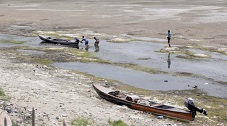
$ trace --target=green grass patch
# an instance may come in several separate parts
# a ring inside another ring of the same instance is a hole
[[[185,55],[178,55],[175,57],[179,58],[192,60],[193,59],[198,59],[207,58],[211,58],[211,56],[204,54],[197,54],[191,51],[187,50],[186,50],[182,53]]]
[[[20,41],[12,40],[0,40],[0,43],[9,44],[21,44],[26,43],[24,41]]]
[[[141,66],[136,64],[132,64],[120,63],[112,63],[110,64],[115,65],[127,68],[134,69],[134,70],[146,72],[152,74],[158,74],[162,73],[163,74],[167,74],[167,72],[162,71],[152,68]]]
[[[227,82],[223,81],[218,81],[218,83],[223,85],[227,85]]]
[[[3,89],[0,88],[0,96],[5,96],[5,94],[3,90]]]
[[[32,62],[33,61],[37,63],[45,65],[52,64],[54,62],[52,60],[48,59],[36,58],[32,58]]]
[[[201,121],[210,125],[214,124],[223,123],[227,123],[227,117],[226,119],[227,112],[227,108],[226,110],[227,104],[227,99],[217,97],[209,96],[205,93],[198,89],[193,89],[195,90],[185,90],[167,91],[162,91],[161,95],[167,95],[166,98],[168,98],[167,101],[172,98],[171,102],[172,101],[177,104],[181,106],[185,106],[184,105],[185,98],[190,97],[194,98],[194,102],[197,107],[206,109],[208,112],[208,116],[206,116],[200,113],[197,113],[196,120],[196,122]]]
[[[175,57],[179,58],[192,60],[193,59],[207,58],[211,58],[211,56],[204,54],[197,54],[189,50],[188,51],[186,47],[178,47],[180,48],[172,49],[162,49],[158,51],[155,52],[165,53],[169,53],[180,54]]]
[[[122,121],[123,120],[111,121],[109,118],[108,122],[110,125],[111,126],[129,126],[129,125]]]
[[[171,74],[174,76],[180,76],[193,77],[206,78],[206,77],[201,75],[187,72],[176,72]]]
[[[227,122],[227,117],[226,119],[227,111],[227,99],[214,97],[210,96],[200,96],[202,95],[198,96],[195,98],[202,99],[204,100],[198,100],[199,102],[197,103],[201,108],[205,108],[208,112],[208,117],[215,121],[223,121]]]
[[[0,88],[0,100],[5,101],[9,101],[11,97],[7,96],[4,92],[2,88]]]
[[[108,62],[99,58],[98,58],[93,54],[95,53],[88,52],[84,50],[82,50],[71,48],[66,48],[62,51],[64,52],[71,55],[75,56],[77,61],[84,62],[90,62],[103,63],[108,64]]]
[[[227,55],[227,49],[217,48],[210,46],[206,47],[200,46],[196,44],[191,45],[192,48],[198,49],[211,52],[217,52],[222,54]]]
[[[150,58],[138,58],[138,60],[148,60],[152,58]]]
[[[91,126],[92,124],[91,120],[88,119],[88,118],[81,116],[82,117],[78,117],[72,120],[71,123],[72,126]]]

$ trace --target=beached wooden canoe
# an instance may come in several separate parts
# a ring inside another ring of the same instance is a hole
[[[50,37],[46,37],[39,35],[38,34],[39,37],[43,42],[55,44],[64,45],[73,46],[71,47],[79,48],[78,44],[80,43],[78,42],[73,42],[63,39],[59,39]]]
[[[189,111],[171,106],[160,104],[149,100],[145,100],[141,98],[138,96],[127,95],[119,91],[113,90],[100,85],[94,84],[93,85],[93,86],[98,95],[104,99],[106,99],[106,100],[119,105],[125,105],[130,108],[142,111],[151,113],[157,115],[162,115],[166,117],[172,118],[188,122],[193,120],[192,113]]]
[[[0,126],[12,126],[12,122],[9,115],[8,114],[5,110],[0,109]]]

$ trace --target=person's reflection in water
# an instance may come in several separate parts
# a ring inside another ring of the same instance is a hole
[[[88,53],[89,48],[90,47],[85,47],[85,49]]]
[[[96,45],[94,53],[95,52],[99,52],[99,46],[97,46]]]
[[[95,42],[94,43],[95,51],[93,52],[99,52],[99,39],[95,37],[94,36]]]
[[[170,68],[171,62],[170,58],[170,54],[169,52],[167,61],[168,65],[168,68]]]

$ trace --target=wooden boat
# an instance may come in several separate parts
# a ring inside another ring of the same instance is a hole
[[[157,115],[162,115],[166,117],[173,118],[179,120],[188,122],[193,120],[192,112],[182,109],[171,106],[160,104],[149,100],[145,100],[137,96],[137,98],[134,96],[127,95],[119,91],[113,90],[110,89],[102,86],[101,85],[93,84],[93,87],[97,93],[101,98],[106,99],[106,100],[119,105],[125,105],[128,107],[133,109],[151,113]]]
[[[6,111],[1,109],[0,110],[0,126],[13,126],[12,121],[10,117]]]
[[[78,44],[80,43],[76,42],[72,42],[64,39],[60,39],[48,37],[46,37],[38,35],[39,37],[43,42],[55,44],[64,45],[72,46],[76,48],[79,48]]]

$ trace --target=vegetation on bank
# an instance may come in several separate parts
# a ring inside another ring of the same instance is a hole
[[[22,41],[10,40],[0,40],[0,43],[7,44],[24,44],[26,42]]]
[[[178,55],[175,57],[179,58],[191,60],[193,59],[197,59],[197,60],[205,58],[211,58],[211,56],[206,54],[199,54],[189,50],[185,49],[187,47],[176,47],[172,49],[167,48],[163,49],[162,49],[158,51],[155,52],[166,53],[173,53]]]
[[[198,126],[199,125],[205,124],[208,125],[217,125],[217,124],[221,125],[227,123],[226,114],[227,116],[227,110],[226,108],[227,104],[227,100],[223,98],[213,97],[214,96],[209,96],[200,90],[198,89],[193,89],[195,90],[191,90],[167,91],[161,91],[162,94],[159,94],[158,97],[160,97],[164,99],[164,101],[166,101],[171,100],[174,104],[178,104],[180,106],[184,106],[184,104],[185,98],[190,97],[192,97],[194,100],[195,105],[201,108],[203,108],[207,110],[208,112],[208,116],[204,116],[203,114],[199,113],[198,112],[196,118],[195,122],[199,122]]]
[[[7,101],[11,98],[10,97],[6,95],[2,88],[0,88],[0,100],[3,101]]]
[[[196,44],[191,45],[191,48],[193,48],[205,51],[213,52],[217,52],[222,54],[227,55],[227,48],[217,48],[210,46],[200,46]]]
[[[5,94],[2,88],[0,88],[0,97],[5,96]]]
[[[72,120],[71,123],[72,126],[88,126],[89,125],[90,126],[94,123],[92,121],[87,118],[80,116],[82,117],[78,117]]]
[[[111,126],[129,126],[129,125],[122,121],[123,120],[111,121],[109,118],[108,122],[110,125]]]
[[[102,126],[102,124],[98,124],[96,123],[92,120],[88,118],[81,116],[77,117],[75,119],[71,120],[71,126]],[[111,121],[109,118],[108,122],[109,126],[130,126],[121,120]]]

